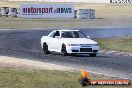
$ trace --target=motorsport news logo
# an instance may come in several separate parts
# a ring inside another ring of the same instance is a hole
[[[110,0],[110,3],[128,3],[128,4],[132,3],[132,0]]]
[[[39,8],[32,7],[28,8],[23,8],[22,12],[23,10],[23,13],[29,14],[33,14],[31,13],[36,14],[34,13],[38,14],[51,13],[72,13],[72,8],[52,8],[54,7],[46,8]]]
[[[104,79],[92,80],[88,78],[89,73],[86,71],[85,72],[83,67],[82,69],[82,77],[79,78],[79,81],[82,86],[93,85],[131,85],[131,80],[123,79]]]

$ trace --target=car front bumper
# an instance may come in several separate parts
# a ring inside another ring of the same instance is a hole
[[[67,53],[71,53],[72,55],[72,53],[83,54],[87,54],[94,53],[98,53],[99,49],[99,46],[94,46],[88,47],[74,46],[68,46],[66,47]]]

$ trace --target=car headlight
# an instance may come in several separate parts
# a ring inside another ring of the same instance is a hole
[[[67,44],[70,46],[80,46],[80,44]]]
[[[99,44],[92,44],[92,46],[99,46]]]

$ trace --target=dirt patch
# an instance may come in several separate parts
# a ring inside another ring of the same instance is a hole
[[[17,69],[30,70],[39,70],[43,69],[48,70],[57,70],[72,71],[76,69],[69,66],[68,68],[68,66],[64,66],[50,63],[46,62],[35,61],[26,59],[18,58],[4,56],[0,56],[0,67],[5,67],[13,69]]]

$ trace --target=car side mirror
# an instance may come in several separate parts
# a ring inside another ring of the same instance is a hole
[[[60,39],[60,36],[55,36],[55,38]]]
[[[87,36],[88,39],[90,39],[90,36]]]

